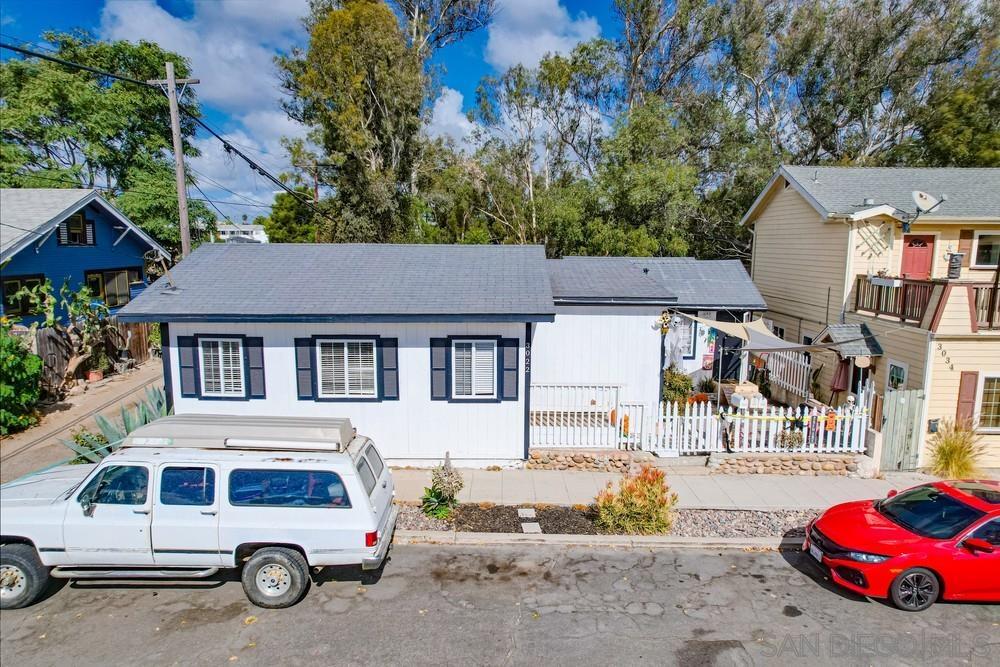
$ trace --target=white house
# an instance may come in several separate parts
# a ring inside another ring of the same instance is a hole
[[[523,461],[539,439],[553,435],[545,411],[556,403],[578,402],[603,422],[634,410],[633,431],[658,408],[660,373],[666,357],[675,356],[692,375],[709,365],[711,333],[687,329],[685,345],[663,345],[679,335],[677,326],[665,337],[661,328],[663,311],[686,310],[733,320],[766,307],[739,262],[699,262],[688,259],[580,258],[546,260],[541,246],[507,246],[220,244],[203,245],[119,313],[120,320],[161,322],[166,389],[176,413],[347,416],[396,464],[431,464],[448,453],[461,464],[483,466]]]
[[[250,242],[259,243],[268,243],[268,237],[263,225],[257,224],[249,224],[245,223],[239,224],[226,222],[217,224],[216,234],[221,241],[229,243],[246,243]]]

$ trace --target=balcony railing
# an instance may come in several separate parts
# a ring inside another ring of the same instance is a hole
[[[855,311],[872,313],[877,316],[885,315],[905,322],[920,323],[924,316],[934,288],[934,283],[928,281],[901,279],[895,279],[883,284],[873,283],[867,275],[857,275],[855,290]]]
[[[974,294],[976,315],[979,329],[990,329],[988,330],[1000,329],[1000,295],[997,288],[989,285],[977,285],[973,287]]]

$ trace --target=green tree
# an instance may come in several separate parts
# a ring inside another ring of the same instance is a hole
[[[317,233],[317,228],[314,222],[315,213],[308,203],[312,194],[305,188],[300,187],[295,189],[299,196],[283,192],[276,195],[271,214],[265,218],[254,221],[263,223],[269,242],[276,243],[310,243],[316,241]]]
[[[995,39],[992,48],[984,48],[979,61],[964,70],[957,76],[943,75],[935,82],[926,105],[916,113],[917,136],[914,141],[915,161],[931,166],[1000,167],[1000,45]]]
[[[6,60],[0,64],[0,89],[5,97],[0,107],[0,184],[4,187],[102,187],[138,225],[170,249],[179,246],[171,148],[170,118],[167,100],[163,92],[34,58]],[[84,33],[45,33],[45,39],[53,45],[56,57],[140,80],[161,78],[165,60],[174,61],[178,78],[191,75],[187,60],[150,42],[101,42]],[[186,113],[180,116],[185,155],[198,155],[191,141],[195,133],[195,121]],[[192,201],[192,219],[215,220],[204,206]],[[197,100],[189,90],[183,101],[192,114],[199,115]]]
[[[336,193],[335,217],[338,221],[331,233],[336,241],[391,241],[404,235],[421,123],[420,113],[424,94],[424,77],[419,57],[407,43],[394,13],[383,3],[372,0],[347,0],[340,8],[329,10],[312,26],[308,52],[279,60],[292,101],[286,107],[290,114],[316,129],[325,158],[329,183]]]

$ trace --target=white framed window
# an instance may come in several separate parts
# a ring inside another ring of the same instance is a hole
[[[376,377],[377,369],[375,341],[370,339],[349,339],[321,340],[317,341],[317,386],[318,396],[322,398],[373,398],[377,396],[377,386]]]
[[[904,363],[895,361],[890,359],[887,364],[886,388],[894,390],[905,389],[908,372],[908,366]]]
[[[1000,232],[994,231],[977,231],[974,235],[970,265],[971,268],[980,269],[992,269],[996,268],[1000,262]]]
[[[452,346],[452,397],[459,399],[490,399],[496,397],[497,359],[497,342],[493,340],[454,340]]]
[[[1000,432],[1000,375],[983,375],[981,381],[976,409],[977,419],[977,429],[993,432]]]
[[[245,397],[243,352],[241,339],[215,338],[199,338],[201,392],[201,396],[238,397]]]
[[[694,359],[697,343],[697,324],[695,321],[685,317],[679,317],[680,321],[676,326],[679,345],[681,354],[684,359]]]

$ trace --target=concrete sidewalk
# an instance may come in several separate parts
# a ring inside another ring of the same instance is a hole
[[[745,509],[765,510],[788,509],[822,509],[841,502],[882,497],[891,489],[900,489],[934,479],[922,474],[898,473],[888,475],[885,480],[838,477],[810,477],[767,475],[673,475],[667,474],[667,483],[678,494],[680,508]],[[458,496],[461,502],[489,502],[508,505],[543,503],[562,505],[589,504],[608,481],[617,482],[621,475],[612,473],[530,470],[517,469],[494,471],[462,469],[466,485]],[[394,469],[393,474],[398,500],[417,501],[430,483],[430,470]]]

